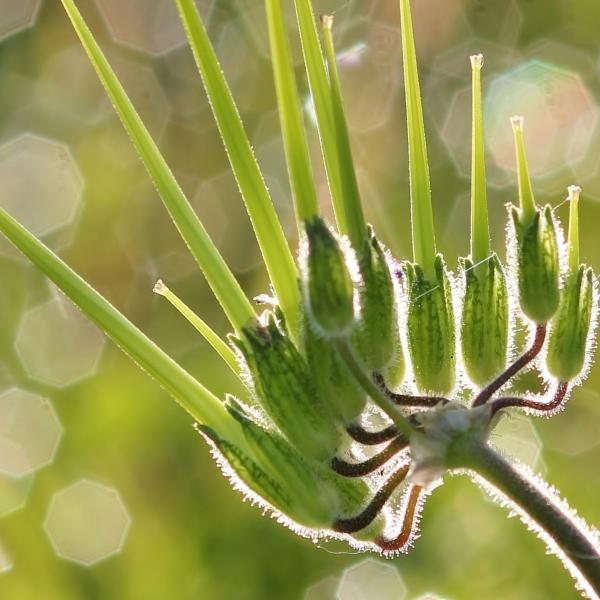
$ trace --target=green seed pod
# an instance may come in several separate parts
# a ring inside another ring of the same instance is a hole
[[[305,222],[307,245],[304,273],[304,293],[308,318],[316,332],[326,337],[334,337],[344,335],[349,332],[355,322],[354,297],[354,287],[345,256],[334,234],[319,216]]]
[[[239,479],[253,492],[269,503],[272,507],[300,522],[304,523],[306,510],[299,503],[281,481],[277,481],[275,477],[260,466],[257,461],[252,458],[237,446],[227,440],[219,438],[213,430],[205,426],[198,426],[199,431],[206,437],[213,446],[219,460],[225,462],[227,466],[221,464],[225,472],[228,466],[231,471],[226,473],[233,481],[235,487],[235,478]]]
[[[304,339],[305,353],[312,379],[324,406],[328,409],[333,419],[346,425],[355,420],[362,412],[366,403],[366,394],[357,384],[354,378],[340,358],[336,350],[328,340],[315,334],[310,326],[306,326]]]
[[[289,338],[283,335],[271,314],[267,325],[254,324],[243,328],[243,339],[232,338],[244,357],[252,380],[252,387],[257,399],[265,411],[294,447],[303,455],[322,460],[327,460],[333,456],[339,444],[340,434],[329,413],[322,404],[312,380],[312,376],[305,361]]]
[[[548,205],[542,209],[537,209],[531,221],[523,223],[516,208],[511,209],[512,219],[515,231],[517,244],[517,262],[520,304],[524,314],[536,323],[543,324],[550,320],[557,310],[559,302],[559,283],[560,265],[555,225],[551,207]]]
[[[369,228],[369,242],[359,254],[359,268],[363,282],[360,291],[360,320],[352,341],[366,368],[372,371],[381,371],[393,362],[397,370],[396,379],[404,375],[404,364],[397,321],[397,305],[394,285],[385,253],[371,228]]]
[[[438,255],[435,261],[435,281],[428,280],[420,266],[408,263],[406,270],[409,288],[408,329],[409,352],[411,357],[416,385],[421,392],[429,392],[445,394],[451,391],[455,383],[455,367],[456,363],[455,352],[455,329],[450,284],[442,256]]]
[[[592,319],[593,297],[593,274],[592,269],[581,265],[576,273],[570,273],[563,287],[558,311],[551,322],[546,360],[548,370],[551,375],[561,381],[569,381],[576,378],[584,369],[588,347],[588,340]]]
[[[285,490],[302,509],[296,508],[296,513],[302,512],[302,524],[314,526],[327,526],[332,513],[332,493],[328,486],[324,485],[315,468],[315,462],[305,459],[281,436],[275,432],[267,431],[244,415],[239,407],[232,403],[230,398],[229,411],[240,424],[250,448],[256,461],[267,473],[271,473],[276,481],[282,482]]]
[[[475,269],[471,260],[463,259],[462,264],[465,281],[465,290],[462,310],[461,333],[461,342],[463,361],[467,373],[472,382],[480,387],[484,386],[505,369],[507,360],[509,324],[508,319],[508,300],[505,274],[498,257],[494,254],[492,258],[479,266],[484,268]]]

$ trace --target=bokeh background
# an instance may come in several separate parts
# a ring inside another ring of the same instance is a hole
[[[570,578],[538,540],[464,478],[451,478],[426,506],[421,537],[410,554],[389,562],[358,555],[344,546],[299,539],[238,497],[219,473],[187,415],[74,310],[46,280],[0,240],[0,598],[12,600],[146,599],[343,600],[420,598],[531,600],[576,598]],[[159,275],[221,334],[227,331],[225,319],[172,226],[80,47],[58,0],[2,0],[0,10],[0,201],[189,370],[219,394],[235,390],[226,369],[194,331],[150,290]],[[510,114],[525,114],[529,155],[539,201],[550,202],[563,217],[567,184],[583,185],[582,217],[583,257],[599,270],[600,184],[600,4],[595,0],[416,0],[413,4],[430,151],[438,243],[452,267],[467,250],[470,132],[470,53],[483,52],[490,208],[495,248],[503,254],[505,203],[516,198]],[[78,0],[82,10],[201,217],[249,294],[266,291],[266,275],[171,0]],[[362,195],[369,218],[397,257],[408,257],[408,185],[397,0],[314,0],[317,12],[335,12],[340,65]],[[295,228],[281,145],[262,0],[198,0],[290,239],[295,244]],[[596,367],[563,414],[552,420],[506,419],[496,442],[544,474],[592,524],[600,524],[600,368]],[[286,1],[321,198],[329,211],[290,0]]]

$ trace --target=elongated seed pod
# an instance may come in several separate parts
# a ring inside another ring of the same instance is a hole
[[[494,254],[492,258],[480,266],[476,273],[471,259],[462,260],[463,274],[465,281],[465,290],[462,309],[461,330],[461,344],[463,363],[468,376],[475,385],[483,387],[505,369],[507,360],[509,326],[508,317],[508,298],[505,274],[498,257]]]
[[[512,209],[511,213],[518,246],[517,251],[517,263],[520,305],[524,314],[536,323],[543,324],[550,320],[557,310],[559,302],[559,284],[560,266],[555,224],[551,207],[548,205],[541,209],[537,209],[531,220],[524,224],[521,220],[517,209]]]
[[[430,281],[418,265],[408,264],[406,270],[409,288],[408,329],[409,350],[417,388],[422,392],[432,392],[440,394],[447,394],[454,388],[456,376],[455,371],[456,367],[455,328],[450,284],[442,257],[438,255],[435,262],[435,281]]]
[[[271,314],[266,325],[254,324],[243,329],[243,338],[233,338],[234,342],[242,353],[252,380],[253,392],[265,411],[294,447],[303,455],[321,460],[327,460],[333,456],[339,444],[340,434],[337,423],[333,421],[318,395],[306,362],[291,340],[283,334],[273,316]]]

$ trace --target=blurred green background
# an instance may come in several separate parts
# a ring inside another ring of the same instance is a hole
[[[523,600],[577,598],[571,580],[555,558],[546,556],[542,544],[464,478],[452,478],[433,495],[425,510],[420,538],[411,554],[389,561],[368,562],[344,545],[301,540],[240,498],[218,471],[187,415],[67,304],[47,282],[0,241],[0,598],[12,599],[310,599],[415,598],[429,591],[444,598]],[[220,333],[227,333],[224,317],[171,224],[117,120],[57,0],[2,0],[0,11],[0,201],[189,370],[219,394],[236,391],[225,368],[190,327],[150,290],[159,275]],[[582,184],[583,257],[600,268],[600,145],[598,114],[600,95],[600,4],[595,0],[419,0],[413,5],[431,159],[438,242],[452,267],[467,250],[470,132],[470,53],[483,52],[491,220],[495,247],[503,254],[505,204],[516,196],[509,115],[526,115],[526,137],[539,200],[560,206],[569,184]],[[80,6],[201,217],[250,295],[267,291],[264,269],[171,0],[78,0]],[[314,0],[316,12],[335,12],[340,65],[363,198],[368,216],[397,257],[408,257],[408,185],[397,0]],[[290,238],[295,245],[295,228],[278,125],[262,0],[198,0]],[[591,524],[600,524],[600,368],[596,367],[560,417],[532,423],[522,417],[505,420],[497,443],[543,473]],[[307,124],[324,207],[328,203],[308,99]],[[285,0],[297,60],[300,56],[290,1]],[[298,80],[307,98],[305,75],[298,61]],[[3,438],[11,421],[14,439]]]

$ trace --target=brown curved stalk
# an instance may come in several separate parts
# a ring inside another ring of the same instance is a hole
[[[411,540],[412,533],[415,525],[422,488],[419,486],[413,486],[408,493],[408,497],[403,516],[402,524],[400,533],[394,538],[389,540],[381,537],[376,540],[376,544],[385,552],[397,552],[403,550]]]
[[[377,470],[385,465],[390,460],[396,456],[399,452],[408,447],[409,443],[408,439],[403,436],[398,436],[380,453],[365,461],[360,463],[351,463],[340,459],[336,457],[331,461],[331,468],[337,473],[346,477],[360,477],[365,476]]]
[[[553,398],[550,402],[537,401],[526,398],[518,397],[507,397],[499,398],[491,403],[492,417],[500,410],[507,408],[522,408],[540,412],[552,412],[560,407],[564,400],[568,390],[568,382],[559,382]]]
[[[547,328],[545,324],[537,324],[534,340],[530,348],[516,360],[500,375],[478,394],[473,403],[473,407],[480,406],[484,404],[503,386],[532,361],[535,359],[542,349],[545,341]]]
[[[337,519],[333,525],[333,530],[342,533],[353,533],[361,530],[371,524],[397,487],[404,481],[409,469],[409,465],[405,465],[392,473],[380,489],[375,495],[367,507],[359,514],[354,517],[343,519]]]

